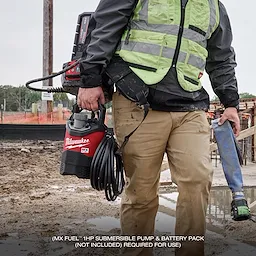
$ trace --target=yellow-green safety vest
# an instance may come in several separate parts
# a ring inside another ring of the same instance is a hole
[[[179,83],[184,90],[192,92],[198,90],[202,87],[200,79],[204,71],[208,52],[206,48],[208,40],[219,25],[219,5],[218,0],[188,0],[186,6],[182,6],[182,0],[139,0],[129,25],[123,35],[120,43],[117,52],[122,59],[128,63],[133,72],[143,80],[148,85],[152,85],[161,81],[167,73],[171,66],[176,69]]]

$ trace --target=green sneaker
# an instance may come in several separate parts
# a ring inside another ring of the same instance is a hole
[[[231,204],[231,215],[233,219],[233,220],[237,221],[241,221],[250,219],[251,216],[249,207],[248,206],[247,201],[244,199],[236,199],[238,200],[233,200]]]

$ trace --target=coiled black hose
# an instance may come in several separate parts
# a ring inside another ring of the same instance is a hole
[[[108,201],[113,201],[122,193],[123,189],[125,183],[124,178],[123,164],[121,155],[118,152],[118,146],[115,140],[113,133],[109,130],[107,130],[106,134],[101,142],[97,148],[91,163],[90,172],[90,177],[91,185],[94,189],[101,190],[105,190],[105,196]]]

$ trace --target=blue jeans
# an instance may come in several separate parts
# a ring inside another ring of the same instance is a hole
[[[229,121],[227,121],[222,125],[218,125],[218,119],[212,120],[212,127],[214,131],[215,136],[218,148],[223,169],[228,185],[232,192],[232,193],[239,192],[243,192],[243,181],[240,164],[238,156],[238,147],[235,136]]]

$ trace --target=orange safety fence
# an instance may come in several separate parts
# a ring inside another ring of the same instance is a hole
[[[71,116],[71,111],[66,109],[61,112],[59,111],[55,111],[48,113],[43,113],[39,112],[36,114],[34,114],[30,112],[5,112],[4,111],[1,117],[0,123],[7,124],[66,124],[66,120]],[[105,124],[110,127],[112,127],[112,114],[110,113],[106,113],[105,120]],[[242,113],[241,116],[242,120],[251,118],[251,114],[246,113]],[[214,113],[210,111],[206,113],[208,119],[212,120],[213,118],[214,120]]]
[[[4,112],[4,113],[1,119],[0,123],[7,124],[66,124],[66,120],[71,116],[71,112],[70,110],[66,110],[62,112],[55,111],[48,113],[42,113],[38,112],[37,114],[34,114],[30,112]],[[112,127],[112,115],[108,113],[106,113],[105,119],[105,123],[108,127]]]
[[[42,113],[38,112],[37,114],[34,114],[30,112],[11,112],[13,113],[4,112],[4,113],[1,119],[1,123],[6,124],[65,124],[67,119],[70,117],[72,111],[66,110],[62,112],[55,111],[48,113]]]

